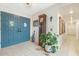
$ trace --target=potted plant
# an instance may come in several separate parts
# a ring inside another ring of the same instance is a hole
[[[50,41],[51,41],[52,37],[52,35],[49,31],[48,34],[46,36],[46,40],[45,47],[45,51],[50,52],[51,52],[51,45],[52,45]]]
[[[54,34],[56,33],[52,34],[53,33],[49,32],[46,34],[42,33],[40,36],[40,40],[41,46],[46,50],[44,51],[55,53],[57,48],[59,47],[54,45],[58,44],[58,40],[57,39],[58,35]]]
[[[39,38],[40,38],[40,42],[42,47],[44,48],[45,46],[46,38],[46,34],[42,33]]]
[[[53,34],[50,32],[48,32],[47,36],[46,34],[46,39],[45,50],[48,52],[54,52],[52,53],[56,52],[56,47],[54,45],[58,43],[57,39],[57,35],[55,33]]]

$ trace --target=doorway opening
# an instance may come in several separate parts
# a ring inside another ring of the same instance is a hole
[[[42,33],[46,34],[46,14],[43,14],[39,16],[39,36],[40,38],[40,36]],[[40,45],[41,47],[41,43],[39,38],[39,46]]]

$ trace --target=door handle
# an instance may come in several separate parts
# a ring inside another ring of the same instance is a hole
[[[18,30],[18,32],[22,32],[21,28],[18,28],[17,32]]]

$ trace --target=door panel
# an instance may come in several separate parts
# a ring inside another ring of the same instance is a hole
[[[25,21],[22,21],[22,35],[24,39],[24,40],[28,41],[30,38],[29,34],[30,36],[30,23],[29,19],[24,18],[23,20]]]
[[[15,32],[14,34],[14,29],[16,26],[15,27],[14,15],[10,14],[9,15],[8,25],[9,27],[9,45],[10,45],[14,44],[14,40],[15,38],[14,36]]]
[[[1,13],[1,20],[2,18],[1,23],[1,47],[9,46],[8,45],[9,41],[8,38],[9,40],[9,35],[8,30],[9,32],[8,23],[8,18],[9,18],[7,14],[2,12]]]
[[[2,48],[5,47],[16,44],[21,42],[28,41],[30,38],[30,20],[29,19],[24,17],[18,16],[11,14],[3,12],[1,14],[2,21],[1,19],[1,28],[2,26],[1,31],[1,46]],[[24,23],[26,23],[26,27],[24,27]]]
[[[19,21],[20,20],[18,23],[19,25],[19,30],[21,30],[17,33],[19,34],[19,38],[21,42],[28,41],[30,38],[29,39],[30,35],[29,37],[30,33],[29,35],[30,31],[29,32],[30,28],[29,25],[30,24],[28,20],[30,20],[23,17],[20,17]],[[26,26],[24,26],[25,23]],[[27,26],[27,24],[28,24],[28,25]],[[29,30],[28,31],[28,29],[29,29]]]

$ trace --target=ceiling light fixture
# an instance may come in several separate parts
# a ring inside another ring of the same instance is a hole
[[[72,10],[68,13],[73,14],[75,12]]]
[[[32,5],[32,3],[25,3],[26,8],[27,7],[31,7]]]

